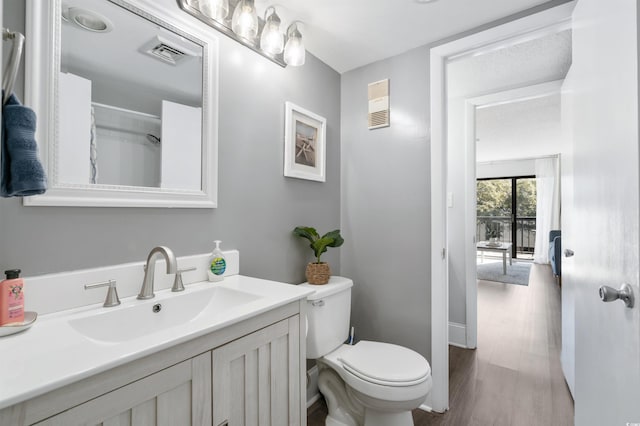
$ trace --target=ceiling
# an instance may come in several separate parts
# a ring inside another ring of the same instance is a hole
[[[549,96],[501,105],[478,109],[476,113],[477,161],[481,162],[534,157],[557,154],[560,150],[562,137],[561,118],[561,97],[559,93]]]
[[[285,27],[293,20],[302,20],[301,30],[307,51],[341,73],[399,54],[414,48],[452,36],[490,22],[547,2],[547,0],[440,0],[423,4],[415,0],[323,0],[318,1],[304,0],[279,0],[275,3],[271,0],[256,0],[256,7],[260,15],[269,5],[275,5]]]
[[[493,93],[515,87],[521,87],[537,83],[564,79],[571,65],[572,59],[572,37],[571,30],[565,30],[560,32],[550,34],[478,56],[467,57],[448,64],[448,83],[447,90],[449,98],[476,96],[487,93]]]
[[[570,68],[572,60],[571,30],[562,30],[480,55],[464,57],[447,65],[447,91],[450,101],[455,105],[463,100],[496,93],[509,93],[511,89],[532,87],[530,94],[518,99],[516,92],[513,99],[493,106],[482,106],[476,110],[476,158],[478,162],[483,162],[535,157],[559,153],[562,134],[560,93],[545,95],[535,94],[533,87],[544,82],[562,81]]]
[[[111,31],[103,33],[88,31],[73,23],[73,19],[69,18],[63,21],[61,28],[61,70],[81,76],[92,81],[92,100],[107,103],[148,113],[159,114],[162,100],[169,100],[183,104],[197,107],[202,105],[202,46],[110,2],[102,0],[63,0],[63,10],[85,9],[97,13],[108,20],[113,24]],[[186,53],[182,59],[174,65],[170,64],[143,52],[161,42]],[[128,98],[135,98],[141,105],[143,98],[148,101],[147,107],[125,105],[126,98],[121,96],[118,103],[107,101],[103,97],[114,95],[116,90],[135,95]]]

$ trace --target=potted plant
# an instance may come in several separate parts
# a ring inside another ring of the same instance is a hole
[[[488,238],[490,244],[499,244],[498,240],[502,235],[500,224],[501,223],[493,221],[487,223],[485,230],[486,238]]]
[[[325,234],[321,237],[317,231],[312,227],[297,226],[293,231],[295,235],[309,240],[311,248],[316,258],[316,262],[309,262],[306,268],[306,275],[307,281],[311,284],[324,284],[328,283],[331,274],[330,265],[326,262],[320,262],[321,255],[327,251],[328,247],[339,247],[345,242],[340,234],[340,230],[331,231]]]

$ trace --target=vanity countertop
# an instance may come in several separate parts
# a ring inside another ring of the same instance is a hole
[[[168,290],[156,291],[156,297],[149,300],[137,300],[135,296],[123,299],[121,306],[105,308],[98,304],[40,316],[30,330],[17,334],[0,338],[0,365],[4,366],[0,379],[0,409],[22,402],[60,387],[105,371],[162,350],[207,334],[284,305],[304,298],[314,291],[303,287],[239,275],[233,275],[218,283],[203,282],[187,285],[184,293],[172,293]],[[165,324],[158,330],[133,338],[127,336],[127,329],[136,325],[126,323],[126,312],[141,304],[152,305],[164,302],[169,306],[171,299],[194,292],[208,292],[213,286],[232,290],[253,296],[250,301],[217,313],[212,309],[204,310],[187,321],[176,324]],[[122,329],[124,336],[121,342],[90,338],[73,324],[86,324],[100,315],[111,315],[118,320],[118,310],[123,310],[123,322],[114,324],[114,329]]]

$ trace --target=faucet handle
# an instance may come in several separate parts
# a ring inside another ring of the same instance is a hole
[[[185,288],[182,279],[182,273],[187,272],[193,271],[197,269],[196,267],[189,267],[191,268],[177,269],[173,285],[171,291],[174,292],[180,292],[185,290]]]
[[[107,281],[88,284],[84,286],[85,290],[97,288],[102,287],[108,287],[108,289],[105,301],[103,305],[105,307],[112,307],[120,305],[120,301],[117,292],[116,284],[116,280],[111,279]]]

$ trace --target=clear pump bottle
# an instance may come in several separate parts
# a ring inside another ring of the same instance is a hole
[[[220,248],[221,240],[215,240],[215,247],[209,260],[208,279],[214,282],[221,281],[224,279],[223,275],[226,269],[226,260]]]

